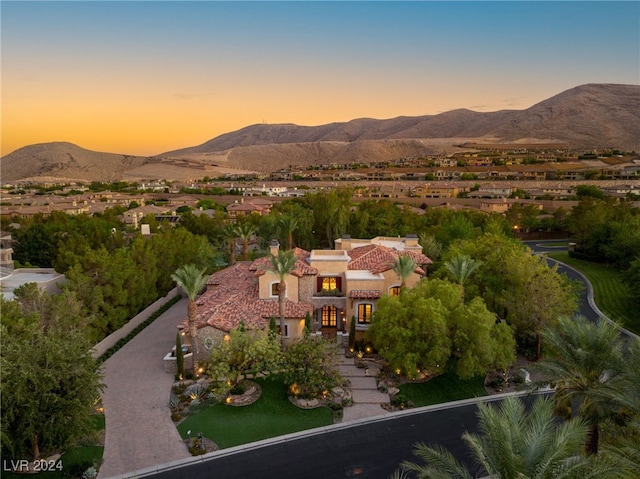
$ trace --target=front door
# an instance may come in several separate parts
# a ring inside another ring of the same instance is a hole
[[[321,329],[323,337],[328,339],[332,339],[336,337],[338,317],[338,309],[334,306],[324,306],[321,310]]]

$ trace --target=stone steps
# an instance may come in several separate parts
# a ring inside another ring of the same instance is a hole
[[[345,407],[343,411],[343,422],[351,421],[368,417],[379,416],[389,413],[381,407],[381,403],[389,403],[389,395],[378,390],[376,377],[379,372],[378,368],[371,365],[367,368],[360,368],[356,367],[354,358],[348,358],[344,355],[344,351],[339,351],[339,367],[342,374],[350,382],[349,388],[354,404],[351,406]]]

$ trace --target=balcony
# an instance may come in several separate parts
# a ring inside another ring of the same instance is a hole
[[[346,295],[338,289],[322,289],[322,290],[315,292],[314,292],[313,296],[316,297],[343,297]]]

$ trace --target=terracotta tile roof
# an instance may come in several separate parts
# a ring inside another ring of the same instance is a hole
[[[262,211],[268,208],[268,205],[249,203],[235,203],[229,205],[226,207],[227,211]]]
[[[377,299],[381,297],[381,291],[377,290],[352,290],[349,294],[349,298],[358,299]]]
[[[252,262],[238,262],[230,266],[211,275],[207,282],[207,286],[223,285],[228,284],[233,281],[235,286],[241,281],[248,281],[252,283],[252,275],[248,269],[251,263]]]
[[[279,307],[277,298],[269,299],[259,299],[257,280],[254,273],[250,268],[251,262],[239,262],[212,275],[207,282],[208,288],[197,300],[198,313],[196,323],[198,329],[209,326],[227,332],[238,327],[243,320],[247,328],[264,328],[268,326],[269,316],[279,317]],[[313,313],[313,306],[307,303],[285,300],[285,318],[303,318],[307,312]],[[186,317],[178,326],[188,330],[188,321]]]
[[[297,258],[295,269],[290,273],[294,276],[299,277],[306,275],[314,275],[318,274],[318,270],[310,265],[307,261],[310,255],[310,252],[296,247],[293,251]],[[250,266],[250,270],[255,271],[255,275],[258,276],[265,274],[265,270],[271,265],[268,257],[263,257],[255,260]]]
[[[367,270],[374,274],[382,273],[393,268],[394,260],[401,255],[407,255],[414,259],[417,265],[416,272],[420,274],[425,274],[424,270],[419,266],[433,263],[426,255],[408,251],[399,251],[385,246],[374,244],[364,246],[355,248],[349,251],[349,255],[351,260],[348,264],[348,270]]]

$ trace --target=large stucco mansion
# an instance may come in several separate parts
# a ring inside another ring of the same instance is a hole
[[[286,278],[285,323],[284,338],[287,343],[302,336],[306,314],[310,315],[312,332],[330,338],[340,335],[345,337],[352,321],[356,320],[356,337],[363,335],[369,325],[378,300],[382,295],[399,295],[401,279],[393,270],[394,260],[401,255],[410,255],[418,265],[406,282],[406,287],[413,287],[426,273],[426,266],[432,261],[423,254],[416,235],[408,235],[403,238],[378,237],[371,239],[353,239],[345,235],[336,241],[334,250],[313,250],[293,249],[297,260],[294,270]],[[225,338],[226,334],[243,322],[247,328],[267,329],[270,317],[279,318],[278,291],[279,278],[266,269],[269,263],[268,256],[252,261],[238,262],[212,275],[208,280],[206,290],[197,300],[198,359],[206,359],[211,349]],[[279,247],[276,241],[270,244],[270,254],[276,255]],[[188,328],[186,319],[177,326],[186,332]]]

